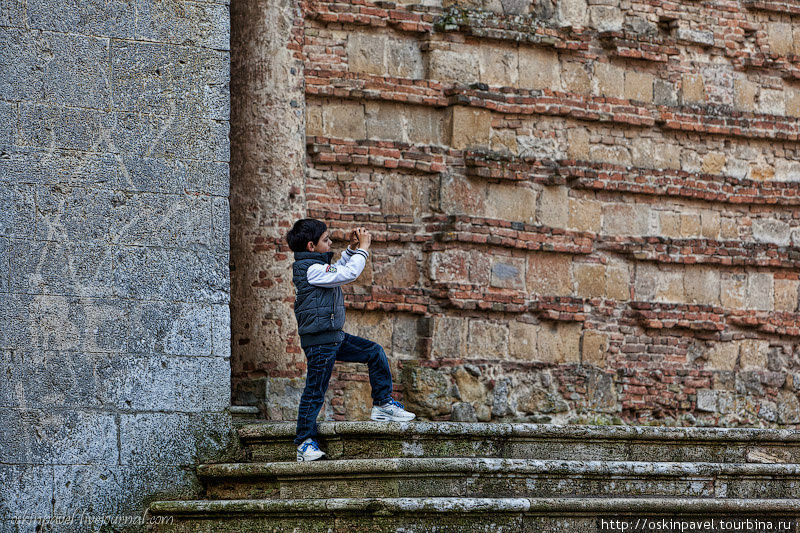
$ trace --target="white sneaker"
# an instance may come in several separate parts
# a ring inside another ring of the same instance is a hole
[[[321,451],[316,441],[311,438],[306,438],[297,449],[297,462],[306,461],[312,461],[317,460],[324,456],[325,452]]]
[[[390,398],[387,403],[379,406],[373,406],[371,414],[371,420],[376,421],[393,421],[402,422],[409,421],[415,418],[415,414],[405,410],[402,404]]]

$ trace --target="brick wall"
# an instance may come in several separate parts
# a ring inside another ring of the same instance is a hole
[[[185,2],[28,0],[3,2],[0,8],[0,270],[0,509],[2,531],[35,531],[33,522],[9,523],[13,517],[140,515],[149,499],[193,494],[199,487],[189,466],[220,454],[231,438],[230,403],[228,142],[229,120],[229,9],[225,1]],[[91,531],[91,525],[76,522],[58,531]]]
[[[423,416],[436,419],[736,425],[795,425],[800,423],[800,364],[797,263],[800,234],[798,142],[800,138],[800,5],[772,2],[501,1],[415,4],[340,0],[299,3],[288,48],[303,68],[306,147],[304,176],[294,173],[291,192],[273,199],[293,198],[292,210],[277,210],[280,231],[262,231],[260,247],[242,251],[242,263],[263,252],[276,267],[260,278],[250,269],[249,288],[284,302],[266,330],[234,333],[234,343],[271,346],[240,375],[239,399],[265,402],[270,417],[293,419],[305,369],[289,304],[291,253],[280,238],[298,212],[327,221],[340,250],[352,225],[366,225],[375,235],[374,254],[361,279],[347,289],[348,331],[378,340],[390,354],[398,394]],[[366,417],[370,389],[363,366],[340,365],[328,396],[327,419]]]

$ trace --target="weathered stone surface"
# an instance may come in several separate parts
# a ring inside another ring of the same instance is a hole
[[[362,139],[366,137],[365,122],[364,105],[358,102],[346,101],[341,102],[324,104],[322,111],[323,119],[323,130],[326,135],[356,139]]]
[[[509,338],[508,340],[509,330],[505,324],[498,324],[483,320],[470,320],[468,324],[467,349],[467,356],[472,359],[502,359],[507,358]]]
[[[490,286],[494,287],[525,290],[525,275],[526,271],[524,258],[502,257],[493,258],[491,270],[491,279]]]
[[[688,303],[698,303],[708,305],[720,305],[720,281],[719,272],[713,268],[692,266],[685,269],[683,282],[685,293],[685,301]]]
[[[632,71],[625,72],[624,92],[625,98],[635,101],[650,103],[653,101],[653,85],[654,79],[651,74]]]
[[[455,50],[437,48],[434,44],[427,55],[427,78],[444,82],[475,82],[480,80],[480,63],[474,60],[474,52],[473,47],[467,47]]]
[[[448,393],[450,385],[446,377],[440,372],[434,369],[426,367],[408,365],[403,367],[402,382],[405,386],[406,398],[410,409],[420,416],[431,417],[450,413],[452,402]]]
[[[497,43],[487,43],[480,46],[478,52],[480,80],[481,82],[491,86],[510,87],[517,87],[519,78],[517,46]]]
[[[558,20],[561,26],[577,26],[581,27],[586,25],[588,21],[588,16],[587,4],[585,0],[569,0],[557,3],[557,14]]]
[[[537,199],[542,195],[532,188],[517,185],[497,184],[490,184],[487,188],[484,202],[485,208],[484,212],[486,217],[529,223],[542,222],[540,217],[562,216],[559,213],[549,213],[545,215],[541,209],[537,209]]]
[[[587,69],[583,64],[576,62],[566,62],[561,64],[561,77],[563,86],[565,91],[573,92],[578,94],[587,95],[591,93],[591,81],[590,74]]]
[[[606,292],[605,287],[605,269],[604,265],[597,263],[575,263],[572,268],[575,285],[575,292],[578,296],[587,297],[604,297]]]
[[[702,76],[695,74],[683,74],[681,81],[681,100],[683,104],[704,103],[706,98],[704,84]]]
[[[491,124],[491,112],[486,109],[479,109],[453,105],[450,109],[446,125],[446,137],[452,147],[458,149],[488,147],[490,138]]]
[[[565,228],[569,220],[568,207],[569,203],[567,187],[559,186],[546,187],[542,188],[539,198],[539,202],[537,210],[537,219],[539,223],[558,228]]]
[[[537,252],[529,255],[527,259],[527,271],[526,280],[527,290],[535,294],[565,296],[571,293],[572,285],[570,272],[572,261],[570,256],[560,254],[541,252]]]
[[[767,366],[767,354],[769,346],[769,342],[756,339],[743,339],[740,344],[739,362],[740,366],[743,370],[750,370],[765,369]]]
[[[770,310],[774,309],[774,300],[773,277],[770,273],[762,272],[750,272],[747,277],[747,283],[745,295],[745,307],[752,309]]]
[[[569,213],[568,218],[568,227],[580,231],[589,231],[597,233],[601,230],[602,222],[602,204],[596,201],[568,198]]]
[[[552,363],[571,363],[580,361],[580,351],[579,347],[580,339],[581,325],[576,323],[560,322],[550,323],[544,322],[538,332],[537,341],[537,352],[532,356],[534,360]]]
[[[153,413],[119,414],[119,464],[144,466],[149,465],[180,465],[195,464],[197,457],[212,456],[221,452],[229,445],[233,428],[229,415],[222,413],[217,414]]]
[[[467,321],[461,318],[453,317],[433,317],[433,342],[431,355],[434,357],[458,357],[466,353]]]
[[[594,365],[604,369],[607,359],[608,341],[608,335],[594,330],[584,330],[581,341],[581,363],[584,364]]]
[[[524,360],[532,360],[537,358],[539,325],[516,321],[509,322],[509,354],[512,358]]]
[[[800,287],[800,281],[796,280],[775,278],[774,281],[774,306],[776,311],[783,311],[794,312],[798,306],[798,290]]]
[[[523,88],[561,90],[561,69],[558,54],[554,51],[546,48],[538,47],[521,46],[519,50],[519,86]]]

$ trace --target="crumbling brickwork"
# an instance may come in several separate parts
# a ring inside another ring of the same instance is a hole
[[[235,254],[245,266],[262,252],[269,271],[246,267],[242,287],[281,302],[267,311],[270,327],[253,334],[234,323],[234,353],[247,354],[246,343],[267,346],[233,381],[240,401],[264,400],[270,418],[293,418],[305,368],[291,311],[290,253],[281,236],[299,214],[325,219],[341,248],[352,225],[366,225],[375,234],[373,258],[359,281],[346,289],[349,331],[378,340],[391,356],[398,395],[422,416],[433,419],[724,425],[795,425],[800,423],[800,325],[798,311],[800,223],[800,121],[800,6],[790,2],[685,2],[560,0],[403,3],[335,0],[298,3],[286,48],[302,72],[305,139],[303,169],[262,208],[278,221]],[[362,366],[341,364],[333,379],[325,417],[355,419],[367,416],[369,385]]]

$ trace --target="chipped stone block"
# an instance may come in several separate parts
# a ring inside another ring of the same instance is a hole
[[[218,455],[230,444],[233,432],[232,420],[227,412],[215,413],[158,413],[148,413],[120,414],[120,449],[119,464],[144,466],[149,465],[193,465]]]
[[[593,5],[589,7],[589,16],[590,24],[598,31],[621,31],[624,20],[624,13],[616,6]]]
[[[685,302],[709,305],[720,305],[720,277],[719,272],[716,268],[701,266],[687,266],[685,270],[684,277]]]
[[[625,98],[625,70],[610,63],[604,63],[596,62],[594,65],[594,74],[592,79],[594,87],[593,92],[599,95],[616,98]]]
[[[433,48],[426,53],[427,63],[427,78],[446,83],[454,82],[461,83],[474,83],[480,81],[480,63],[474,60],[475,47],[466,45],[462,49],[456,50]]]
[[[587,25],[588,21],[588,8],[586,0],[562,0],[557,3],[557,17],[558,21],[561,26],[573,26],[583,27]]]
[[[635,101],[650,103],[653,101],[653,81],[654,79],[652,74],[634,71],[629,70],[625,72],[625,77],[624,88],[625,98]]]
[[[567,150],[567,154],[569,158],[577,160],[588,160],[590,156],[589,155],[590,139],[589,132],[586,128],[572,128],[567,131],[567,142],[568,146]]]
[[[563,186],[543,186],[540,192],[536,218],[539,223],[558,228],[566,228],[569,219],[568,204],[569,200],[568,195],[569,191],[567,187]]]
[[[778,55],[787,55],[792,53],[793,48],[792,25],[787,22],[782,22],[770,21],[770,23],[765,25],[765,29],[767,34],[767,40],[769,47],[769,52]]]
[[[800,89],[792,87],[786,87],[784,90],[784,96],[785,98],[784,107],[786,115],[793,117],[800,117]],[[798,32],[799,36],[800,32]]]
[[[386,36],[377,34],[362,32],[352,32],[348,34],[347,43],[345,48],[346,52],[349,71],[368,74],[383,75],[386,73],[387,67],[385,59]]]
[[[527,259],[527,274],[526,278],[527,290],[535,294],[561,296],[571,295],[572,284],[570,271],[572,262],[570,255],[542,252],[530,253]]]
[[[361,139],[366,138],[364,105],[359,102],[344,101],[336,103],[328,103],[323,106],[323,128],[326,136],[340,137],[354,139]]]
[[[568,228],[583,231],[589,231],[599,233],[602,225],[602,203],[597,201],[571,198],[568,198],[569,209]]]
[[[478,60],[480,67],[480,81],[490,86],[511,87],[516,87],[518,84],[518,62],[517,49],[516,45],[509,45],[497,43],[484,43],[479,46]]]
[[[485,147],[489,146],[491,126],[491,110],[460,106],[452,106],[449,110],[446,127],[446,137],[453,148],[460,149]]]
[[[454,358],[464,356],[467,352],[468,347],[466,343],[467,337],[467,320],[457,317],[433,317],[434,326],[431,355],[434,358]]]
[[[779,115],[785,115],[785,96],[782,89],[773,89],[761,88],[758,101],[757,110],[759,113]]]
[[[550,363],[574,363],[580,361],[580,343],[581,323],[561,322],[551,323],[547,322],[542,324],[537,337],[537,350],[532,359]]]
[[[476,319],[469,320],[468,331],[467,357],[474,358],[505,359],[508,353],[508,339],[509,331],[507,325]]]
[[[591,94],[592,87],[590,74],[582,63],[574,62],[566,62],[561,64],[561,75],[563,86],[565,91],[585,95]]]
[[[420,106],[405,106],[404,111],[407,124],[407,137],[409,142],[421,144],[442,144],[443,136],[444,120],[442,115],[438,110]]]
[[[780,279],[776,278],[774,281],[774,306],[776,311],[780,311],[795,312],[798,307],[798,289],[800,286],[800,281],[789,279]]]
[[[367,136],[372,139],[382,139],[402,141],[407,141],[405,112],[407,107],[398,103],[367,101],[364,104],[366,122],[365,125]]]
[[[745,302],[745,306],[750,309],[769,310],[774,309],[774,299],[773,277],[771,273],[764,273],[754,272],[748,274]]]
[[[561,66],[557,52],[546,48],[526,46],[521,46],[519,50],[518,69],[518,84],[520,88],[562,90],[561,77]]]
[[[743,339],[740,343],[739,363],[742,370],[764,370],[767,366],[767,362],[769,346],[769,342],[764,340],[756,339]]]
[[[492,261],[490,286],[494,287],[525,290],[525,262],[523,258],[500,257],[495,257]]]
[[[511,321],[509,324],[509,354],[513,359],[524,360],[532,360],[536,359],[538,333],[540,329],[539,325],[516,321]]]
[[[575,295],[582,297],[596,297],[600,298],[605,296],[605,266],[598,263],[575,263],[573,266],[573,274],[575,281]]]
[[[541,216],[541,212],[537,213],[537,198],[543,193],[522,184],[504,184],[490,184],[487,189],[487,194],[485,202],[485,217],[528,223],[542,222],[536,216]]]
[[[758,88],[756,84],[744,78],[736,78],[734,81],[734,102],[737,109],[744,111],[755,111],[755,100]]]
[[[785,222],[769,218],[758,218],[753,220],[752,227],[753,235],[754,239],[760,242],[764,242],[776,244],[782,246],[788,246],[790,243],[790,226]]]
[[[720,273],[720,302],[723,307],[736,309],[744,307],[745,303],[745,296],[747,284],[747,275],[725,272]]]
[[[595,365],[600,368],[605,368],[609,341],[608,335],[594,330],[584,329],[581,342],[581,364]]]
[[[706,389],[697,390],[696,403],[697,410],[708,412],[717,412],[717,391]]]
[[[698,74],[683,74],[681,81],[681,100],[683,104],[704,103],[706,99],[704,83],[702,77]]]
[[[706,364],[706,368],[718,370],[733,370],[737,363],[739,355],[739,344],[735,342],[714,342],[705,353]]]

